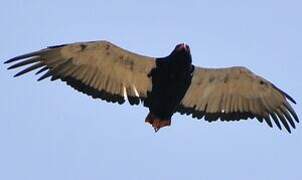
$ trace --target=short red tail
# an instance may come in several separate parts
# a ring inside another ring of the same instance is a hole
[[[146,118],[145,121],[146,123],[150,123],[154,129],[156,133],[160,128],[167,126],[170,126],[171,124],[171,120],[161,119],[157,117],[157,116],[150,112]]]

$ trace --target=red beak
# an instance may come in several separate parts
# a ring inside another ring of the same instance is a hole
[[[187,44],[184,43],[183,42],[181,47],[186,51],[190,50],[189,49]]]

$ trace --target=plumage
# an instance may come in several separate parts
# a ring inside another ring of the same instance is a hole
[[[21,71],[14,75],[14,77],[16,77],[31,71],[41,67],[45,65],[44,64],[40,62],[41,63],[34,64],[27,68]]]
[[[34,52],[12,58],[4,63],[14,63],[7,69],[14,69],[29,65],[14,76],[18,76],[37,69],[36,75],[46,71],[38,80],[42,80],[49,77],[53,80],[60,79],[73,88],[94,98],[98,98],[110,102],[122,104],[127,101],[132,105],[143,103],[150,111],[145,121],[151,124],[156,131],[163,127],[171,125],[171,119],[175,111],[199,119],[203,118],[207,121],[211,122],[219,120],[226,121],[236,121],[256,118],[259,122],[266,122],[268,126],[273,127],[272,119],[280,130],[284,127],[290,133],[292,128],[296,128],[295,122],[299,122],[298,116],[288,101],[296,103],[293,98],[270,82],[243,67],[235,67],[215,69],[193,66],[189,46],[185,44],[178,44],[169,56],[157,58],[140,55],[121,48],[107,41],[91,41],[53,46]]]

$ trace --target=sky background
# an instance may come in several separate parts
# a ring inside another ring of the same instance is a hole
[[[186,116],[174,115],[171,127],[162,129],[157,133],[148,125],[143,122],[149,110],[140,106],[108,104],[79,93],[59,81],[53,82],[46,80],[38,83],[33,73],[17,79],[11,78],[16,71],[6,71],[7,66],[0,64],[0,79],[1,83],[0,98],[0,180],[80,180],[87,179],[91,180],[102,179],[111,180],[118,179],[141,180],[198,180],[202,179],[245,180],[302,180],[302,129],[300,123],[292,135],[253,120],[228,123],[221,122],[209,123],[203,120],[198,121]],[[296,99],[298,104],[293,106],[302,120],[302,95],[301,75],[302,57],[301,49],[302,35],[302,1],[298,0],[230,0],[168,1],[102,0],[70,1],[13,0],[0,2],[0,53],[1,63],[11,57],[53,45],[82,41],[106,39],[122,47],[141,54],[159,57],[169,54],[177,43],[184,42],[190,45],[193,61],[196,65],[208,67],[221,67],[237,65],[245,66],[273,82]]]

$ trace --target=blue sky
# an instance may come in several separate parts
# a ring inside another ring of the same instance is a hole
[[[302,178],[302,130],[301,125],[290,135],[253,120],[228,123],[219,122],[215,123],[194,120],[187,116],[173,115],[172,128],[166,128],[155,134],[150,126],[143,123],[148,110],[140,106],[108,104],[99,100],[94,100],[75,91],[61,82],[36,82],[37,77],[32,74],[16,79],[11,78],[15,71],[7,71],[5,65],[0,65],[1,96],[0,109],[2,116],[0,123],[0,179],[13,180],[22,179],[31,180],[42,179],[46,180],[117,179],[145,180],[182,179],[194,180],[207,179],[242,180],[265,180],[269,179],[280,180],[298,180]],[[85,1],[63,1],[14,0],[2,2],[0,8],[1,62],[16,55],[53,45],[72,42],[105,39],[132,51],[151,56],[166,56],[177,43],[184,42],[190,45],[193,61],[196,65],[208,67],[221,67],[237,65],[245,66],[273,82],[294,97],[299,104],[293,106],[301,118],[302,89],[301,80],[302,2],[297,0],[265,0],[241,1],[237,0],[185,1],[136,1],[132,0],[118,1],[89,0]]]

